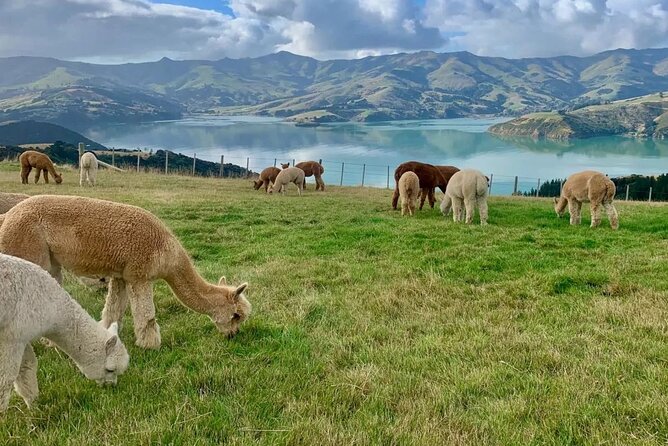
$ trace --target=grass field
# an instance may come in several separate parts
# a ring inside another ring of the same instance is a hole
[[[581,227],[569,227],[567,219],[557,219],[547,199],[491,198],[488,227],[456,225],[436,210],[424,210],[412,219],[390,209],[390,190],[330,187],[326,193],[315,193],[311,182],[305,196],[276,197],[252,190],[248,181],[102,172],[96,189],[80,189],[75,184],[76,172],[65,172],[63,185],[21,185],[16,165],[0,163],[0,190],[9,192],[81,194],[135,204],[154,212],[172,229],[191,254],[200,272],[211,281],[224,274],[232,284],[247,281],[254,312],[235,339],[224,339],[207,318],[183,308],[163,282],[156,284],[156,306],[164,343],[158,352],[136,349],[129,313],[121,335],[131,352],[131,366],[115,388],[103,389],[85,379],[66,356],[37,344],[41,393],[35,409],[28,411],[16,395],[0,424],[0,444],[187,444],[396,445],[487,444],[666,444],[668,436],[668,206],[618,202],[620,231],[611,231],[606,219],[598,230],[590,230],[588,207]],[[70,280],[64,285],[98,319],[105,295]]]

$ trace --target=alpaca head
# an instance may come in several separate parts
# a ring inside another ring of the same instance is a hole
[[[94,380],[101,385],[111,384],[115,385],[117,381],[117,377],[122,374],[127,370],[129,362],[129,356],[125,347],[118,337],[118,325],[115,321],[107,330],[107,337],[105,343],[101,346],[91,346],[92,354],[94,358],[90,363],[82,367],[82,371],[88,379]]]
[[[251,312],[251,304],[246,298],[244,294],[248,284],[244,283],[236,287],[227,285],[225,277],[221,277],[217,286],[213,287],[213,295],[209,298],[213,304],[213,308],[210,317],[219,331],[230,338],[237,333],[241,324],[247,319]]]
[[[452,205],[452,201],[450,197],[446,195],[445,195],[442,200],[440,207],[440,209],[443,215],[446,216],[448,215],[451,209]]]
[[[259,188],[263,185],[263,181],[259,180],[253,180],[254,188],[255,190],[259,190]]]
[[[289,161],[288,163],[281,163],[282,170],[283,169],[285,169],[289,167],[290,165]]]
[[[558,217],[560,218],[564,215],[565,211],[565,206],[561,206],[560,202],[560,198],[554,197],[554,209]]]
[[[62,182],[62,175],[57,173],[53,176],[55,176],[55,181],[57,184],[61,184]]]

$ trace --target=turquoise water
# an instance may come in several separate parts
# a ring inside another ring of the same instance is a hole
[[[198,159],[217,161],[224,155],[225,161],[244,166],[248,157],[250,169],[257,171],[280,161],[323,160],[326,183],[340,184],[343,163],[343,184],[348,185],[365,185],[387,187],[388,166],[391,173],[398,163],[409,160],[418,160],[435,164],[474,168],[493,175],[492,194],[507,194],[512,192],[514,177],[518,175],[520,190],[527,190],[546,179],[562,178],[573,172],[586,169],[600,170],[612,176],[632,174],[655,174],[668,172],[668,141],[639,140],[621,137],[604,137],[569,142],[535,141],[528,139],[502,139],[486,133],[487,128],[500,119],[466,119],[403,121],[379,123],[341,123],[324,125],[314,128],[299,128],[276,119],[255,117],[195,117],[189,119],[140,124],[107,126],[88,130],[85,135],[105,145],[119,148],[166,149],[190,155],[196,154]]]

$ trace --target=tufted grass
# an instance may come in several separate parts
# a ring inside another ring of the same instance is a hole
[[[252,190],[248,181],[101,172],[100,187],[80,190],[75,184],[76,172],[66,171],[64,185],[20,185],[16,164],[0,164],[0,191],[80,194],[140,205],[160,216],[189,250],[203,276],[212,281],[224,274],[232,284],[247,280],[254,313],[233,341],[222,338],[207,318],[182,307],[163,282],[156,285],[156,306],[164,342],[159,352],[136,349],[129,314],[121,335],[131,353],[131,367],[114,389],[102,389],[87,381],[64,355],[37,344],[41,396],[32,412],[14,395],[8,412],[0,422],[0,444],[135,444],[324,445],[421,444],[666,444],[668,435],[668,206],[619,202],[620,231],[612,232],[606,219],[598,230],[589,229],[588,208],[583,211],[583,227],[569,227],[567,219],[556,218],[547,199],[491,198],[489,227],[456,225],[435,210],[421,211],[416,218],[404,218],[390,209],[390,190],[330,187],[325,194],[315,193],[311,182],[305,196],[272,197]],[[68,280],[65,287],[97,318],[101,312],[105,293]]]

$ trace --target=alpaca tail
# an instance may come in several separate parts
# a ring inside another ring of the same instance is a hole
[[[612,202],[616,194],[616,188],[615,183],[608,179],[606,183],[606,195],[605,193],[606,202]]]
[[[106,168],[115,170],[121,172],[123,172],[123,170],[115,166],[109,164],[98,159],[98,164]]]

